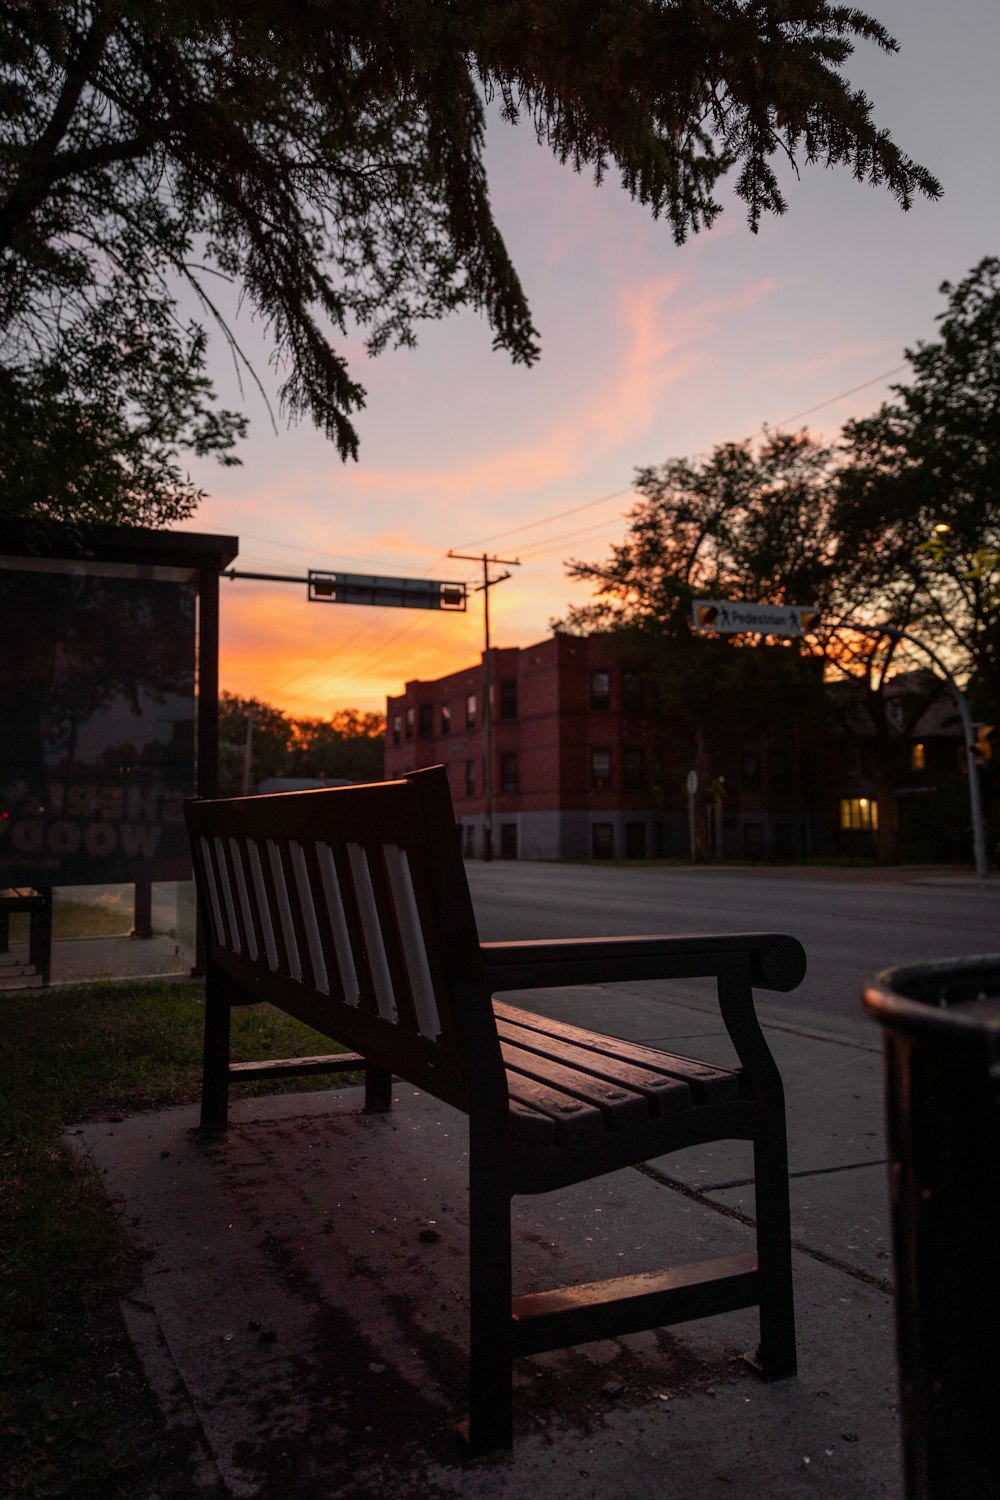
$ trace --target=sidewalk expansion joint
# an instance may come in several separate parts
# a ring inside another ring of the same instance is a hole
[[[639,1163],[633,1169],[660,1185],[676,1192],[683,1197],[715,1212],[722,1217],[738,1222],[746,1227],[756,1229],[756,1220],[741,1210],[704,1196],[704,1190],[695,1189],[678,1179],[673,1178],[647,1163]],[[890,1297],[895,1296],[891,1281],[880,1278],[793,1237],[792,1248],[807,1257],[868,1286]]]
[[[886,1167],[887,1163],[886,1157],[877,1159],[820,1168],[806,1169],[795,1172],[789,1172],[789,1181],[853,1171],[874,1166]],[[753,1185],[754,1177],[742,1178],[702,1184],[698,1191],[705,1193],[724,1191]]]

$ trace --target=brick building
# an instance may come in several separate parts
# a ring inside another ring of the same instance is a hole
[[[687,779],[695,758],[690,733],[678,734],[668,707],[649,702],[643,676],[613,648],[607,635],[558,635],[524,648],[502,648],[493,651],[493,850],[500,858],[555,859],[687,857],[691,848]],[[824,813],[808,818],[786,753],[756,737],[750,748],[736,743],[728,747],[724,766],[702,774],[694,830],[700,854],[730,857],[789,857],[823,845]],[[466,854],[477,856],[485,852],[483,662],[433,682],[409,681],[403,694],[387,700],[386,775],[394,777],[421,766],[442,763],[449,767],[452,794]],[[726,795],[721,769],[730,772]]]
[[[651,700],[642,674],[614,649],[608,636],[557,635],[527,647],[493,650],[492,789],[493,852],[499,857],[530,859],[688,858],[692,835],[687,780],[692,768],[699,772],[693,831],[700,858],[800,860],[835,852],[873,854],[879,813],[865,736],[847,738],[826,723],[728,722],[715,728],[710,750],[678,725],[676,709]],[[485,812],[484,668],[481,662],[435,681],[410,681],[403,694],[387,699],[386,775],[392,779],[420,766],[446,764],[465,854],[484,854]],[[941,805],[949,825],[961,816],[963,794],[958,755],[960,733],[947,698],[928,707],[899,748],[898,789],[906,806],[902,822],[921,835],[903,834],[909,856],[961,857],[965,840],[933,831],[930,807]],[[915,686],[901,675],[899,692]]]

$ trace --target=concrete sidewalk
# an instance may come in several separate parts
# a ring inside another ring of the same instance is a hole
[[[812,1029],[759,996],[759,1008],[784,1076],[788,1099],[800,1367],[798,1378],[768,1387],[747,1372],[738,1356],[756,1343],[755,1315],[743,1312],[518,1362],[514,1453],[470,1462],[452,1433],[466,1401],[466,1119],[401,1084],[392,1116],[364,1116],[357,1087],[238,1102],[226,1137],[198,1136],[191,1107],[78,1127],[69,1138],[89,1157],[131,1232],[149,1249],[143,1285],[124,1303],[125,1318],[167,1417],[189,1452],[190,1494],[266,1500],[433,1496],[500,1497],[722,1500],[823,1495],[824,1500],[900,1500],[901,1482],[879,1032],[863,1020],[837,1031]],[[752,1239],[748,1149],[738,1144],[698,1148],[575,1188],[515,1202],[515,1285],[523,1291],[744,1250]],[[549,1013],[723,1061],[730,1053],[714,1004],[694,986],[667,1002],[648,986],[540,993],[529,1002]]]

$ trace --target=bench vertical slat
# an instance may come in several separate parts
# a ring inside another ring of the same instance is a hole
[[[281,932],[284,942],[288,974],[295,980],[301,982],[303,975],[303,967],[293,920],[285,871],[278,842],[269,838],[266,842]]]
[[[247,883],[245,863],[245,841],[230,837],[229,842],[231,861],[234,869],[239,910],[242,917],[243,930],[248,954],[252,961],[256,961],[260,955],[260,946],[258,942],[258,925],[251,905]]]
[[[366,857],[396,1011],[396,1025],[407,1034],[418,1035],[420,1028],[406,955],[406,945],[397,910],[387,860],[387,843],[373,847],[365,843]]]
[[[332,850],[327,843],[320,841],[315,845],[315,852],[325,897],[326,912],[330,925],[337,971],[339,975],[344,1004],[357,1008],[360,1004],[361,992],[339,880]]]
[[[215,860],[215,872],[222,898],[228,933],[228,945],[237,953],[242,952],[239,928],[236,917],[233,899],[232,881],[228,867],[224,842],[220,837],[215,837],[213,841]]]
[[[270,916],[270,907],[259,850],[255,839],[249,838],[246,840],[253,888],[255,895],[266,957],[269,968],[276,973],[279,969],[279,961],[273,928]]]
[[[398,1023],[398,1013],[384,941],[375,900],[371,874],[365,849],[359,843],[348,843],[347,850],[364,937],[377,1010],[381,1018],[392,1023]]]
[[[433,1041],[442,1034],[442,1026],[429,965],[407,854],[398,845],[386,844],[383,853],[418,1029],[422,1035]]]
[[[199,840],[209,897],[209,901],[213,925],[213,936],[216,942],[226,945],[226,932],[223,922],[212,849],[209,840],[202,835]]]
[[[312,885],[302,844],[292,840],[289,845],[298,898],[298,906],[306,936],[306,941],[312,968],[315,988],[328,995],[331,991],[312,893]]]

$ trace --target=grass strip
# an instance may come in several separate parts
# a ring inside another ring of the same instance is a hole
[[[177,1471],[167,1434],[144,1383],[119,1315],[119,1300],[141,1277],[141,1252],[129,1239],[98,1184],[68,1148],[63,1134],[70,1124],[195,1100],[199,1090],[203,993],[200,985],[185,981],[98,984],[0,994],[0,1446],[0,1496],[85,1500],[132,1500],[190,1496],[190,1478]],[[265,1005],[233,1012],[233,1060],[311,1054],[336,1050],[329,1040]],[[240,1094],[277,1091],[274,1082],[241,1085]],[[316,1080],[286,1080],[283,1089],[316,1088]]]
[[[111,906],[82,902],[60,897],[53,902],[52,921],[53,940],[69,940],[94,937],[127,936],[132,926],[131,915]],[[29,914],[24,912],[11,913],[9,929],[11,943],[27,942],[29,937]]]

